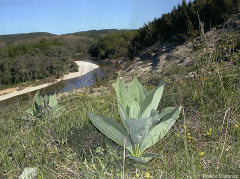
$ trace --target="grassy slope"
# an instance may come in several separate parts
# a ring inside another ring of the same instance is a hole
[[[153,177],[174,178],[187,177],[197,178],[201,175],[240,175],[239,165],[240,153],[239,121],[240,117],[240,67],[226,62],[214,63],[207,53],[206,56],[187,67],[173,67],[166,80],[166,87],[158,110],[166,107],[180,105],[184,107],[179,119],[166,137],[147,152],[161,153],[161,159],[155,159],[145,165],[137,164],[128,159],[125,163],[125,178],[135,177],[136,171],[143,178],[147,171]],[[68,97],[63,97],[59,102],[66,108],[63,114],[53,118],[44,118],[34,121],[26,121],[18,119],[29,106],[31,102],[27,102],[19,104],[13,104],[0,109],[0,177],[13,178],[19,176],[25,167],[37,167],[39,171],[39,177],[45,178],[120,178],[122,174],[122,159],[123,149],[98,132],[90,122],[86,115],[85,110],[111,117],[119,121],[119,117],[115,94],[112,88],[111,92],[104,92],[98,97],[90,96],[88,92],[74,94]],[[190,71],[196,71],[196,76],[187,75]],[[155,79],[160,81],[161,77]]]

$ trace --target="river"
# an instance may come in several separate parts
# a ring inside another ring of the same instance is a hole
[[[14,102],[18,102],[31,99],[32,97],[36,92],[38,89],[43,94],[63,93],[73,91],[73,90],[85,87],[89,87],[93,85],[97,80],[101,80],[102,79],[104,75],[103,71],[94,61],[90,60],[83,60],[79,61],[76,61],[79,67],[79,72],[70,73],[70,74],[64,76],[61,80],[59,79],[57,83],[51,84],[46,84],[35,87],[30,87],[34,89],[30,89],[28,93],[28,89],[24,89],[19,92],[16,91],[11,94],[0,96],[0,106],[8,104]],[[1,100],[1,96],[2,98],[4,100]]]

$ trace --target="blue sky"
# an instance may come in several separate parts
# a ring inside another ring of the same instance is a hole
[[[41,32],[48,32],[56,34],[60,34],[97,29],[107,29],[111,28],[118,29],[135,29],[142,26],[156,17],[160,17],[162,13],[170,12],[174,6],[181,2],[183,0],[0,0],[0,34],[13,34],[18,33]]]

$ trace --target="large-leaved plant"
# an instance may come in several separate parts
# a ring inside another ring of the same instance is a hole
[[[145,163],[155,157],[161,157],[157,154],[144,153],[145,150],[149,148],[155,144],[166,135],[173,125],[179,116],[182,107],[168,107],[164,109],[158,114],[157,109],[163,92],[164,86],[164,79],[160,84],[160,85],[148,92],[145,87],[140,84],[136,77],[132,81],[127,88],[119,77],[115,85],[115,89],[117,97],[117,101],[121,120],[123,125],[121,125],[114,120],[107,117],[101,116],[87,112],[92,123],[104,134],[118,144],[125,147],[129,154],[128,157],[138,162]]]
[[[37,91],[33,99],[33,107],[26,110],[27,115],[26,118],[28,119],[29,117],[36,118],[43,116],[54,116],[59,113],[62,108],[63,107],[59,105],[57,99],[56,94],[50,95],[46,95],[42,96],[39,91]]]

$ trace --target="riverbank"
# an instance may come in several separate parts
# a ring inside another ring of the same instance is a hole
[[[85,60],[81,61],[75,61],[75,62],[78,66],[79,67],[78,72],[73,72],[63,76],[62,78],[58,79],[55,81],[50,83],[46,83],[41,85],[35,86],[30,86],[25,88],[21,90],[20,91],[18,87],[2,90],[0,92],[0,100],[1,101],[14,97],[20,95],[28,93],[45,88],[58,82],[75,78],[79,77],[88,73],[100,67],[99,66],[99,65],[89,60]],[[1,95],[2,94],[4,94],[5,95]],[[4,93],[8,93],[6,94]]]

